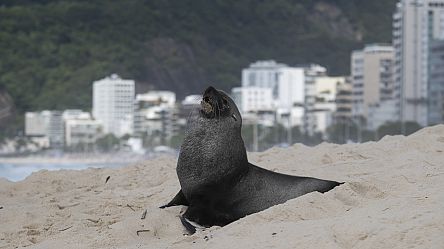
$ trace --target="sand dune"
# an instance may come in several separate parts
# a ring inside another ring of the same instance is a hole
[[[179,186],[175,172],[175,159],[165,157],[139,164],[116,169],[90,169],[79,171],[41,171],[33,174],[23,181],[15,183],[0,179],[0,226],[0,248],[28,247],[33,248],[265,248],[444,248],[444,125],[424,129],[408,137],[399,136],[385,137],[379,142],[345,145],[324,144],[314,147],[307,147],[299,144],[287,149],[274,148],[264,152],[250,154],[249,159],[262,167],[289,174],[304,175],[347,182],[325,194],[315,192],[246,217],[225,227],[213,227],[187,237],[178,217],[186,208],[176,207],[160,210],[158,206],[168,201],[178,191]],[[146,208],[146,219],[140,217]],[[105,185],[105,179],[109,176],[109,180]]]

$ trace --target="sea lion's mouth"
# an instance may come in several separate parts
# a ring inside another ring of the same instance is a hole
[[[209,114],[213,112],[213,107],[211,103],[211,99],[210,101],[209,97],[204,97],[202,101],[201,102],[201,106],[202,110],[205,114]]]

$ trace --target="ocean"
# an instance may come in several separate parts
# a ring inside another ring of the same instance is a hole
[[[32,173],[41,170],[58,170],[63,169],[76,170],[80,170],[88,168],[94,168],[115,167],[124,166],[128,164],[120,163],[4,163],[0,162],[0,178],[2,177],[14,182],[23,180]]]

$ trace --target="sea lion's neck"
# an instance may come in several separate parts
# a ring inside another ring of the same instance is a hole
[[[238,175],[247,170],[248,161],[244,144],[241,135],[240,128],[233,127],[229,122],[222,120],[214,122],[206,122],[206,120],[198,120],[199,123],[192,125],[188,130],[182,146],[178,161],[177,170],[178,176],[184,192],[189,192],[198,186],[216,184],[227,180],[232,179],[232,175]],[[182,183],[186,183],[184,187]]]

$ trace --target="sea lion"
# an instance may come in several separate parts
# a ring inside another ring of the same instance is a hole
[[[181,188],[178,194],[167,204],[160,208],[178,205],[184,205],[189,207],[180,219],[188,231],[194,234],[196,225],[205,227],[226,225],[247,215],[261,211],[272,206],[314,191],[324,193],[341,184],[338,182],[306,177],[286,175],[263,169],[248,162],[246,150],[241,135],[242,118],[234,101],[225,93],[212,87],[208,87],[203,94],[199,114],[190,116],[189,125],[180,152],[177,165],[177,173]]]

